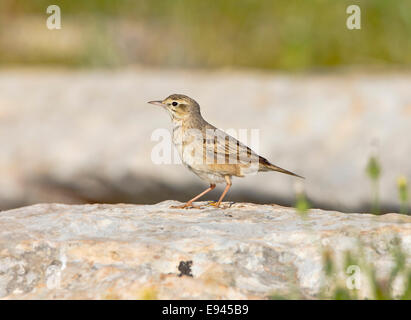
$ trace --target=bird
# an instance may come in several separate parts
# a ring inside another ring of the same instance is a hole
[[[265,158],[257,154],[247,146],[231,136],[207,122],[202,116],[200,110],[200,106],[194,99],[182,94],[172,94],[163,100],[153,101],[147,103],[154,105],[159,106],[166,110],[170,116],[172,121],[172,139],[173,143],[177,149],[183,164],[200,178],[209,183],[209,187],[205,190],[191,199],[181,206],[172,206],[175,208],[202,208],[193,204],[194,202],[215,188],[217,183],[225,183],[226,185],[218,201],[209,204],[219,208],[223,199],[232,185],[232,177],[244,177],[258,172],[275,171],[304,179],[303,177],[292,172],[279,167],[271,163]]]

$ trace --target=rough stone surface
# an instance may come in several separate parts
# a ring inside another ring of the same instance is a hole
[[[365,167],[372,152],[376,153],[382,166],[380,198],[383,206],[389,212],[397,211],[399,206],[396,179],[403,174],[411,181],[411,167],[409,163],[411,127],[411,74],[332,74],[290,75],[271,73],[220,71],[221,72],[143,70],[133,68],[115,71],[1,70],[0,78],[0,208],[4,210],[41,202],[86,203],[92,202],[115,203],[156,203],[167,199],[186,200],[208,186],[180,164],[155,164],[151,158],[152,149],[160,142],[152,139],[153,131],[162,128],[171,131],[171,122],[166,112],[145,102],[165,97],[171,93],[184,93],[194,98],[201,104],[204,117],[213,124],[224,130],[259,129],[259,153],[280,166],[305,176],[306,191],[316,207],[352,212],[369,211],[371,197],[370,182],[365,173]],[[234,179],[234,184],[227,200],[260,203],[273,202],[292,206],[294,198],[293,178],[276,173],[265,173],[243,179]],[[217,199],[215,192],[204,199]],[[243,142],[250,143],[250,133],[247,140],[242,136]]]
[[[167,201],[154,205],[107,205],[99,204],[81,205],[41,204],[0,212],[0,297],[7,299],[137,299],[147,298],[168,299],[241,299],[266,298],[274,294],[295,294],[307,298],[316,298],[325,281],[322,260],[324,249],[329,250],[338,257],[346,250],[355,249],[360,241],[366,258],[375,264],[378,274],[387,274],[394,263],[390,251],[396,238],[400,238],[409,265],[411,253],[411,217],[397,214],[378,216],[366,214],[346,214],[332,211],[312,210],[305,216],[298,215],[294,209],[273,205],[260,205],[244,203],[226,204],[224,210],[208,206],[201,209],[170,209],[177,201]],[[363,298],[369,295],[365,283],[360,291]]]

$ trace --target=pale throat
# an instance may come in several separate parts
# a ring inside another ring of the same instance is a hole
[[[188,121],[190,117],[190,114],[188,113],[183,114],[175,112],[170,112],[171,120],[172,118],[173,123],[175,122],[179,122],[180,124],[184,121]]]

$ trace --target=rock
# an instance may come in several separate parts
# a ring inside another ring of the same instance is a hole
[[[152,139],[153,132],[160,128],[170,131],[171,122],[167,113],[145,102],[162,98],[172,93],[183,93],[193,97],[201,104],[204,118],[224,130],[259,129],[259,153],[275,164],[305,176],[306,190],[315,207],[352,212],[369,211],[372,197],[371,184],[365,173],[365,168],[370,155],[375,152],[381,164],[380,198],[384,212],[395,212],[399,207],[396,179],[403,174],[411,181],[411,167],[409,163],[411,127],[411,77],[408,73],[388,74],[313,74],[301,76],[270,73],[222,71],[218,72],[168,71],[129,68],[115,71],[1,70],[0,78],[0,209],[6,209],[43,202],[84,203],[155,203],[167,199],[186,200],[208,186],[180,164],[155,164],[151,157],[153,149],[159,142]],[[244,179],[234,179],[228,201],[275,203],[291,206],[294,201],[294,179],[278,173],[264,173]],[[217,196],[213,193],[205,198],[215,200]],[[242,142],[251,143],[251,132],[246,139]]]
[[[346,251],[357,252],[360,244],[364,256],[374,264],[378,276],[386,277],[395,263],[391,254],[398,238],[409,266],[411,256],[411,217],[398,214],[378,216],[367,214],[348,214],[314,209],[302,216],[293,209],[274,205],[261,205],[245,203],[224,203],[224,209],[205,206],[201,209],[170,209],[177,201],[165,201],[155,205],[101,204],[79,205],[41,204],[0,212],[0,298],[12,299],[249,299],[274,297],[278,295],[289,297],[318,298],[323,289],[334,285],[324,274],[324,252],[334,257],[337,265]],[[373,298],[364,275],[359,292],[360,297]],[[344,284],[347,277],[346,272],[336,272]],[[394,287],[397,293],[401,291],[401,282]]]

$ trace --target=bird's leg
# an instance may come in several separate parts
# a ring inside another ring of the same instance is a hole
[[[192,203],[207,193],[215,188],[217,186],[214,184],[210,184],[210,187],[205,190],[201,193],[196,196],[183,205],[179,206],[172,206],[172,208],[190,208],[188,207],[201,208],[198,206],[196,206],[192,204]]]
[[[210,205],[216,206],[214,207],[219,207],[222,201],[232,184],[231,180],[229,176],[225,176],[225,179],[227,184],[224,190],[217,203],[213,203]]]

